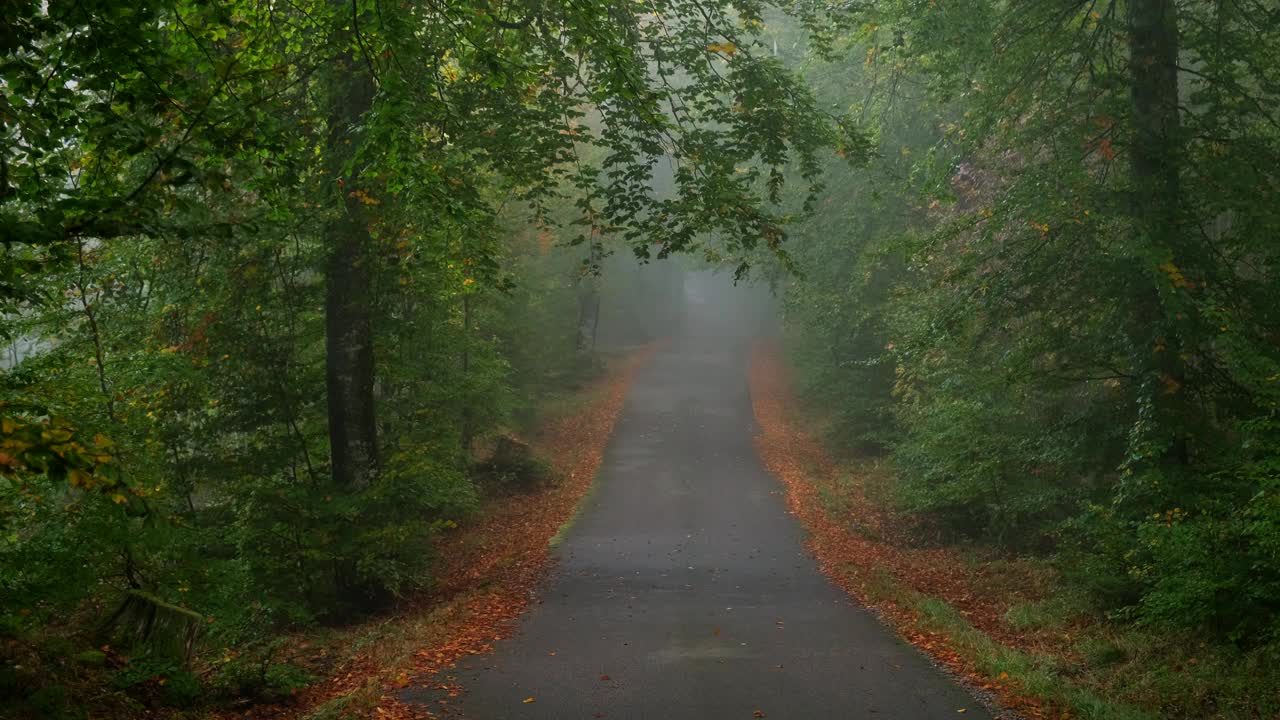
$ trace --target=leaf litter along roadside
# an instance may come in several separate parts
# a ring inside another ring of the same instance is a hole
[[[1003,672],[991,678],[978,669],[975,659],[948,634],[934,630],[912,599],[938,598],[957,611],[964,624],[972,626],[998,644],[1015,651],[1034,652],[1054,640],[1043,633],[1016,632],[1004,622],[1005,612],[1019,600],[1038,599],[1044,588],[1034,572],[1015,572],[1014,589],[984,587],[964,556],[954,548],[917,546],[907,536],[911,525],[867,499],[867,473],[859,472],[849,479],[800,422],[785,362],[776,340],[757,340],[753,347],[749,377],[753,409],[760,431],[755,442],[765,466],[783,482],[788,507],[809,533],[807,543],[825,575],[865,607],[872,609],[904,638],[975,687],[998,698],[1002,706],[1033,718],[1071,717],[1069,712],[1023,693],[1016,680]],[[833,494],[838,501],[837,507],[829,508]]]
[[[510,635],[520,614],[527,608],[552,563],[551,541],[571,518],[590,490],[634,375],[665,345],[659,341],[613,357],[605,374],[580,391],[581,403],[551,419],[535,432],[529,443],[551,463],[555,483],[531,494],[519,494],[490,500],[476,519],[441,537],[437,547],[442,562],[436,569],[436,588],[425,597],[412,601],[396,615],[369,623],[328,646],[358,647],[331,669],[327,678],[299,692],[288,705],[257,707],[243,713],[227,713],[223,717],[259,720],[365,718],[400,720],[437,717],[464,689],[433,678],[465,657],[490,652],[495,642]],[[438,707],[406,704],[395,695],[410,684],[439,690]]]

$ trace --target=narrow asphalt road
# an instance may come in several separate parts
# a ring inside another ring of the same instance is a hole
[[[803,531],[786,509],[781,484],[761,467],[753,445],[755,429],[746,376],[750,340],[704,322],[693,336],[682,337],[637,376],[605,456],[596,490],[558,550],[560,565],[514,637],[499,643],[493,655],[471,658],[449,674],[467,689],[461,713],[468,720],[569,720],[607,718],[615,720],[712,720],[760,717],[803,720],[858,718],[889,720],[991,718],[977,702],[828,582],[803,547]],[[408,698],[432,703],[432,696],[410,693]]]

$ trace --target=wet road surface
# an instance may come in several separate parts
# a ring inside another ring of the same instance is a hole
[[[469,720],[695,720],[767,718],[808,720],[833,719],[917,720],[991,717],[976,701],[827,581],[803,547],[803,531],[786,510],[781,484],[761,467],[753,445],[755,429],[746,376],[750,340],[727,333],[706,332],[678,339],[637,376],[605,456],[596,490],[558,549],[559,565],[513,637],[499,643],[493,655],[473,657],[448,674],[467,689],[461,715]],[[432,696],[411,691],[406,698],[431,702]]]

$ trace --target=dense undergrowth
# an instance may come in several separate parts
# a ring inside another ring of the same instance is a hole
[[[477,486],[477,507],[429,538],[432,550],[423,569],[431,574],[430,587],[404,593],[385,611],[341,624],[264,625],[256,636],[219,646],[226,636],[210,634],[201,639],[207,648],[185,662],[166,657],[124,654],[109,647],[94,648],[92,633],[73,624],[9,638],[10,656],[34,692],[10,685],[8,716],[43,718],[104,717],[269,717],[421,717],[421,708],[407,707],[393,696],[411,680],[434,687],[434,676],[465,655],[487,651],[496,636],[508,633],[548,562],[548,543],[589,488],[633,374],[653,352],[653,345],[623,352],[610,352],[530,409],[521,433],[529,443],[505,435],[476,452],[484,460],[472,477]],[[443,683],[440,695],[445,703],[460,690]]]
[[[878,458],[891,475],[879,499],[897,511],[926,521],[930,543],[985,548],[1052,568],[1065,603],[1027,606],[1013,613],[1028,628],[1041,623],[1069,628],[1076,613],[1106,629],[1067,646],[1096,660],[1077,672],[1096,673],[1099,684],[1147,687],[1143,711],[1160,716],[1159,686],[1203,691],[1200,706],[1180,693],[1178,717],[1268,717],[1275,712],[1275,683],[1250,684],[1274,671],[1280,644],[1280,314],[1277,195],[1276,73],[1274,12],[1249,4],[1120,2],[1029,4],[975,1],[949,3],[874,3],[824,16],[809,35],[783,27],[777,34],[787,60],[805,69],[821,100],[850,109],[879,130],[873,173],[833,171],[815,215],[795,228],[794,261],[803,278],[786,284],[784,320],[800,393],[824,422],[828,444],[846,458]],[[1253,692],[1257,704],[1218,706],[1214,696],[1246,698]],[[1181,646],[1194,648],[1195,664],[1169,660]]]
[[[108,334],[116,386],[123,395],[155,398],[147,404],[122,403],[118,427],[135,419],[141,436],[129,467],[150,456],[158,478],[142,497],[125,501],[57,486],[10,500],[23,511],[23,523],[5,547],[4,659],[0,685],[4,716],[58,720],[91,716],[182,715],[279,703],[328,676],[334,662],[297,662],[299,643],[323,645],[324,636],[345,637],[341,627],[383,615],[391,619],[440,590],[448,572],[466,557],[447,545],[440,557],[441,537],[491,511],[496,499],[542,491],[556,480],[544,446],[535,453],[519,438],[566,414],[565,403],[583,404],[582,390],[596,387],[603,367],[599,354],[575,351],[577,289],[561,281],[572,256],[541,255],[535,248],[521,262],[529,279],[548,272],[548,287],[489,298],[490,308],[472,295],[472,322],[488,324],[491,334],[469,341],[470,371],[441,364],[416,364],[428,377],[398,371],[421,395],[398,391],[411,406],[384,408],[410,426],[388,440],[387,463],[376,492],[346,500],[323,476],[302,471],[300,455],[280,456],[267,447],[238,462],[233,452],[271,437],[272,394],[257,396],[262,427],[249,435],[226,405],[239,399],[244,386],[179,386],[184,393],[202,390],[206,411],[191,414],[168,406],[174,384],[154,370],[138,374],[136,390],[123,381],[130,364]],[[331,567],[348,559],[382,588],[374,604],[354,608],[338,593]],[[502,351],[513,335],[500,322],[557,324],[542,312],[561,312],[561,336],[525,355]],[[25,373],[85,349],[64,335],[57,347],[23,364]],[[214,452],[178,440],[195,421],[206,441],[225,445],[201,464],[184,453]],[[323,414],[313,404],[294,421],[299,432],[322,441]],[[472,380],[467,393],[432,393],[451,373],[492,373]],[[116,615],[138,589],[155,618]],[[94,396],[65,371],[58,376],[67,397]],[[612,330],[634,343],[648,337],[651,328],[636,324]],[[605,303],[642,301],[625,287],[605,289]],[[460,326],[434,334],[435,342],[465,341]],[[174,633],[194,633],[192,647],[167,649]],[[176,466],[190,468],[191,484],[177,485],[169,474]],[[653,326],[673,321],[660,310],[639,319]],[[466,450],[458,433],[463,426],[475,432]],[[489,417],[481,417],[479,401],[492,403]],[[129,502],[145,503],[146,513],[130,511]],[[93,367],[85,366],[84,382],[92,383]],[[356,651],[335,645],[333,653]],[[430,357],[425,346],[414,355]]]
[[[1272,718],[1280,709],[1280,651],[1274,645],[1225,643],[1203,633],[1120,620],[1109,614],[1085,584],[1063,570],[1062,562],[1050,555],[1016,551],[972,538],[951,537],[934,517],[904,509],[899,499],[901,476],[885,458],[830,453],[822,437],[832,426],[794,393],[793,375],[779,345],[760,342],[752,358],[751,388],[756,417],[762,431],[756,442],[763,459],[787,487],[789,505],[810,533],[809,544],[826,574],[911,642],[1006,709],[1028,718],[1116,720]]]

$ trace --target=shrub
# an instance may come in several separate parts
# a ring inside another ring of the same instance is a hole
[[[272,642],[250,649],[220,665],[211,680],[211,689],[214,695],[227,700],[245,698],[260,702],[278,702],[285,699],[314,680],[313,676],[303,668],[284,662],[276,662],[274,658],[280,647],[279,642]]]
[[[164,705],[183,708],[194,705],[202,692],[202,687],[197,677],[180,661],[167,658],[145,656],[135,658],[115,673],[112,684],[119,689],[129,691],[134,695],[153,696]]]
[[[530,492],[549,482],[552,478],[551,467],[536,455],[529,445],[515,438],[504,436],[498,438],[492,455],[473,469],[478,482],[495,489],[519,492]]]

